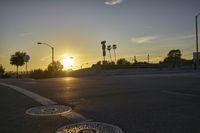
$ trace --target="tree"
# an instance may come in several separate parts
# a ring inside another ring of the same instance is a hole
[[[18,68],[19,66],[23,66],[25,64],[24,60],[24,56],[27,54],[24,52],[17,51],[17,52],[14,53],[16,54],[11,55],[10,62],[11,65],[16,65],[17,69],[17,79],[18,77]]]
[[[137,64],[138,62],[136,58],[136,56],[134,56],[134,64]]]
[[[117,60],[117,64],[120,65],[129,65],[131,63],[124,58],[121,58]]]
[[[56,72],[63,71],[61,70],[65,67],[58,61],[54,61],[54,62],[49,64],[47,70],[51,72]]]
[[[166,63],[171,63],[173,68],[174,67],[175,67],[177,63],[178,63],[182,60],[181,57],[182,55],[180,50],[178,48],[177,50],[173,49],[174,50],[170,50],[166,58],[165,58],[163,62]]]
[[[115,64],[116,62],[116,54],[115,50],[117,49],[117,45],[115,44],[113,44],[112,48],[113,48],[115,60]]]
[[[3,67],[0,63],[0,76],[2,76],[5,72],[5,68],[3,68]]]
[[[101,65],[101,61],[99,61],[95,64],[97,65]]]
[[[109,46],[108,44],[107,49],[109,52],[111,63],[112,61],[112,59],[110,51],[112,48],[110,44]]]

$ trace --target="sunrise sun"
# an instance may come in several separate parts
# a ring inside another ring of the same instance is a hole
[[[74,64],[74,60],[73,57],[64,57],[61,61],[61,63],[64,67],[64,69],[71,69],[72,68]]]

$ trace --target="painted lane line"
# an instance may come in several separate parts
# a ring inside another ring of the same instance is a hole
[[[36,101],[45,106],[50,105],[56,105],[57,103],[47,98],[41,96],[37,94],[27,90],[20,87],[19,87],[12,85],[4,83],[0,83],[0,85],[8,87],[15,90],[16,91],[21,93],[30,98],[31,98]],[[88,121],[89,120],[82,115],[78,113],[72,111],[73,112],[71,112],[64,114],[60,115],[64,117],[65,117],[70,120],[74,122]]]
[[[33,99],[43,105],[50,105],[57,104],[57,103],[51,100],[41,96],[37,94],[27,90],[13,85],[2,83],[0,83],[0,85],[2,85],[8,87],[17,91],[25,95],[26,96],[27,96]]]
[[[196,95],[188,94],[179,92],[175,92],[167,91],[162,91],[162,92],[175,95],[187,96],[191,97],[198,96]]]
[[[98,122],[90,122],[93,120],[87,119],[82,115],[78,113],[74,112],[70,112],[61,114],[60,115],[73,122],[74,123],[75,123],[73,128],[71,130],[71,126],[73,126],[73,124],[62,127],[55,132],[57,133],[61,133],[63,129],[63,132],[68,131],[72,132],[70,133],[82,132],[95,131],[99,132],[103,130],[105,130],[105,132],[111,132],[109,131],[116,133],[123,133],[121,129],[119,127],[109,124]],[[36,101],[45,106],[57,106],[55,102],[51,100],[41,96],[37,94],[27,90],[13,85],[2,83],[0,83],[0,85],[8,87],[17,91],[25,95],[26,96],[31,98]],[[48,112],[51,112],[53,108],[49,108]],[[77,127],[77,125],[80,129],[78,132]],[[60,129],[61,131],[61,132],[59,131]],[[40,115],[43,116],[45,115]],[[43,108],[42,106],[41,108]],[[32,107],[31,109],[33,109]],[[31,115],[33,115],[32,113]],[[74,130],[75,129],[77,130]]]

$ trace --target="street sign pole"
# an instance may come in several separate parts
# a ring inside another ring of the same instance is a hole
[[[27,61],[26,64],[26,75],[28,75],[27,65]]]

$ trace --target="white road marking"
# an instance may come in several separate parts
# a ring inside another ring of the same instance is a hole
[[[8,87],[17,91],[23,94],[28,97],[29,97],[43,105],[47,106],[48,105],[57,104],[57,103],[51,100],[41,96],[37,94],[22,88],[12,85],[4,83],[0,83],[0,85]],[[95,123],[90,121],[94,121],[90,119],[88,119],[82,115],[78,113],[71,111],[73,112],[70,112],[62,114],[60,115],[62,116],[76,123],[76,124],[79,123],[79,124],[84,123],[82,124],[89,122],[90,122],[92,123],[88,123],[91,124]],[[96,122],[97,123],[100,125],[110,126],[116,128],[119,133],[122,133],[122,130],[116,126],[109,124],[104,123]],[[62,126],[61,128],[63,128]]]
[[[17,91],[18,92],[19,92],[30,98],[31,98],[36,101],[45,106],[46,104],[46,106],[49,105],[53,105],[57,104],[57,103],[47,98],[41,96],[37,94],[27,90],[20,87],[19,87],[12,85],[4,83],[0,83],[0,85],[8,87]],[[73,121],[80,122],[84,121],[88,121],[90,119],[87,119],[82,115],[78,113],[72,111],[72,112],[67,113],[62,115],[61,116],[65,117],[70,120]]]
[[[43,105],[48,105],[57,104],[57,103],[51,100],[41,96],[37,94],[27,90],[13,85],[2,83],[0,83],[0,85],[2,85],[8,87],[17,91],[25,95],[26,96],[27,96],[38,102]]]
[[[178,92],[166,91],[162,91],[162,92],[175,95],[187,96],[191,97],[198,96],[196,95],[190,94]]]

